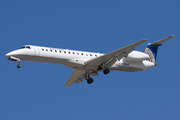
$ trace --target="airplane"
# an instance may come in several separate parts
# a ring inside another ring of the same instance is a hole
[[[94,83],[92,77],[97,76],[99,72],[103,72],[106,76],[110,71],[115,71],[136,72],[146,70],[151,68],[157,65],[156,62],[157,53],[158,47],[162,45],[162,43],[170,39],[176,37],[172,35],[170,36],[160,40],[153,43],[149,43],[143,51],[135,51],[134,48],[148,40],[144,39],[143,39],[134,43],[116,50],[106,54],[90,52],[81,51],[65,49],[46,47],[30,45],[26,45],[18,49],[8,53],[5,55],[8,59],[9,60],[14,61],[18,63],[17,68],[21,68],[20,60],[32,61],[45,63],[49,63],[60,64],[68,67],[74,69],[73,73],[71,75],[67,81],[64,86],[70,86],[75,83],[77,83],[77,84],[86,80],[88,84]]]

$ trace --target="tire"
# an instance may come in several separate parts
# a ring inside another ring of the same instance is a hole
[[[110,71],[108,68],[103,71],[103,72],[105,75],[109,73]]]
[[[20,68],[21,66],[21,64],[19,64],[18,63],[17,68]]]
[[[93,83],[93,79],[91,78],[90,77],[87,81],[88,85],[89,84]]]

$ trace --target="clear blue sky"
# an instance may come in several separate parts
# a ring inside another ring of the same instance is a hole
[[[5,120],[96,120],[180,120],[180,89],[179,52],[180,12],[180,0],[153,0],[149,1],[139,0],[115,0],[111,1],[103,0],[92,0],[88,1],[82,0],[72,0],[62,1],[54,0],[50,1],[46,0],[33,1],[15,0],[5,0],[0,2],[0,53],[1,65],[0,72],[1,76],[0,83],[0,119]],[[142,39],[148,39],[148,42],[144,43],[135,49],[142,51],[148,43],[161,39],[170,35],[176,35],[176,37],[164,43],[160,48],[158,52],[157,61],[158,66],[148,70],[134,73],[118,72],[112,72],[107,75],[100,73],[98,77],[94,77],[94,84],[88,85],[85,81],[79,84],[75,84],[70,87],[63,87],[73,70],[64,66],[52,64],[23,61],[21,60],[22,68],[18,69],[16,67],[17,63],[7,60],[5,54],[22,46],[28,44],[87,51],[107,53]]]

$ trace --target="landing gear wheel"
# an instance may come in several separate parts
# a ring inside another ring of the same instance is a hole
[[[103,72],[105,75],[109,73],[110,71],[108,68],[104,70],[103,71]]]
[[[20,68],[21,66],[21,64],[19,64],[18,63],[17,68]]]
[[[93,79],[91,78],[90,77],[87,81],[88,85],[89,84],[93,83]]]

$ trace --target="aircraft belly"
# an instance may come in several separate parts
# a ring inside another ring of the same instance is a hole
[[[73,60],[72,58],[70,59],[66,58],[66,59],[61,58],[56,56],[56,57],[49,56],[45,57],[47,56],[44,56],[40,55],[42,56],[27,55],[15,55],[17,56],[13,56],[19,58],[20,60],[31,61],[46,63],[61,64],[74,69],[78,68],[76,69],[81,69],[88,70],[92,68],[93,67],[85,67],[85,66],[84,62],[87,60],[78,60],[74,58]]]
[[[78,60],[74,59],[70,59],[68,60],[67,60],[65,64],[62,65],[64,65],[71,68],[76,69],[87,70],[91,70],[96,71],[97,70],[97,66],[87,65],[85,65],[85,61],[88,61],[84,59]]]
[[[16,57],[20,59],[20,60],[31,61],[40,62],[47,63],[62,64],[63,64],[68,60],[55,58],[49,57],[36,56],[26,55],[17,55]]]
[[[70,59],[66,57],[62,56],[58,56],[54,57],[46,56],[40,55],[42,56],[27,55],[23,55],[19,54],[21,55],[17,55],[13,56],[16,57],[20,59],[20,60],[33,61],[47,63],[61,64],[73,69],[77,69],[88,70],[97,71],[97,65],[90,65],[84,63],[88,60],[85,59],[81,59],[73,58]],[[148,61],[136,62],[130,62],[124,59],[120,59],[122,60],[116,62],[110,69],[110,70],[115,71],[113,70],[118,71],[135,72],[145,70],[150,68],[154,66],[154,63]],[[64,59],[65,58],[67,59]]]
[[[131,72],[135,72],[142,71],[144,69],[134,67],[126,66],[118,66],[116,67],[111,67],[110,70],[113,71],[118,71]]]
[[[125,60],[121,60],[123,61],[119,61],[114,64],[111,68],[113,70],[121,71],[132,72],[140,71],[148,69],[152,67],[154,67],[154,63],[148,61],[136,62],[129,62]]]

